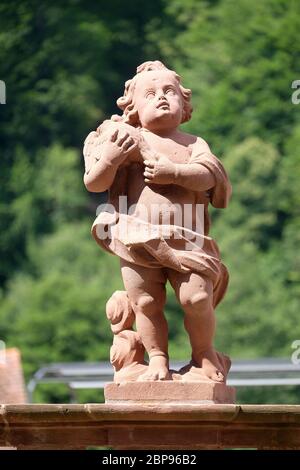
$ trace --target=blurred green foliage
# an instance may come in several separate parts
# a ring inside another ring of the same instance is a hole
[[[27,379],[41,364],[55,361],[108,360],[111,335],[105,316],[105,303],[114,290],[122,288],[117,259],[101,251],[93,241],[89,232],[96,208],[104,196],[87,194],[83,186],[82,143],[87,133],[106,117],[118,111],[114,102],[122,92],[125,81],[133,75],[137,64],[157,57],[183,76],[184,84],[193,90],[194,114],[185,129],[206,139],[228,170],[234,189],[231,204],[226,211],[212,211],[212,235],[216,238],[231,275],[231,282],[226,298],[218,309],[217,347],[235,357],[290,356],[292,341],[300,338],[299,306],[300,302],[300,200],[299,191],[300,169],[300,107],[291,103],[291,81],[300,78],[299,57],[300,3],[292,0],[206,0],[155,0],[148,2],[114,0],[109,1],[71,0],[62,3],[31,0],[2,1],[0,5],[0,77],[7,85],[7,104],[0,107],[0,224],[2,228],[0,238],[0,338],[21,349]],[[189,347],[182,320],[182,313],[170,289],[166,314],[170,327],[170,354],[175,359],[188,358]],[[281,391],[240,391],[240,400],[251,402],[297,401],[295,390]],[[66,392],[45,387],[38,399],[57,401],[67,399]],[[99,400],[98,392],[83,392],[82,399]]]

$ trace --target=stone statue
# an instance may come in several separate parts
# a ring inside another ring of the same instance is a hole
[[[184,88],[178,75],[158,61],[150,61],[138,66],[136,75],[126,82],[124,94],[116,103],[123,112],[122,116],[113,115],[110,120],[104,121],[95,132],[89,133],[84,146],[85,168],[84,183],[90,192],[110,191],[108,204],[101,210],[92,227],[92,233],[98,244],[110,253],[119,256],[125,291],[115,292],[107,304],[107,316],[111,323],[114,339],[111,351],[111,360],[116,372],[114,381],[167,381],[172,380],[193,381],[197,380],[224,383],[230,366],[230,359],[214,349],[215,320],[214,309],[224,296],[228,282],[228,271],[221,261],[217,245],[209,235],[210,220],[208,213],[209,202],[216,208],[225,208],[231,195],[231,187],[222,163],[212,154],[208,145],[202,138],[184,132],[178,127],[192,117],[191,90]],[[184,325],[189,337],[192,352],[190,363],[178,372],[169,370],[168,341],[168,326],[164,314],[167,281],[169,281],[184,312]],[[144,358],[145,351],[149,359],[149,365]]]

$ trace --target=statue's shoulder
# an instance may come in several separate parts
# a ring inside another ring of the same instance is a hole
[[[195,137],[195,140],[191,147],[194,155],[204,153],[212,153],[208,144],[202,137],[198,136],[192,136]]]
[[[198,155],[202,153],[212,153],[208,144],[202,137],[194,135],[189,133],[183,132],[180,131],[180,139],[184,145],[188,146],[189,147],[191,151],[193,156]]]

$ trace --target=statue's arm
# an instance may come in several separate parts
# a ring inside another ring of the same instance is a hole
[[[190,189],[196,191],[206,191],[214,187],[216,183],[215,177],[212,171],[196,160],[198,160],[197,156],[204,154],[210,154],[211,152],[209,147],[207,143],[202,139],[198,137],[195,143],[192,148],[192,152],[191,161],[186,164],[176,164],[176,169],[175,178],[176,184]]]
[[[196,191],[205,191],[210,189],[215,186],[215,178],[212,172],[204,166],[198,163],[192,163],[188,164],[176,164],[174,183],[180,186]]]
[[[210,154],[210,149],[206,142],[202,139],[198,138],[196,142],[193,146],[191,158],[189,163],[175,163],[169,160],[166,156],[158,154],[152,156],[149,152],[145,161],[145,170],[144,174],[145,178],[145,182],[156,184],[175,184],[196,191],[205,191],[214,187],[216,183],[213,171],[212,171],[206,166],[201,164],[201,159],[198,158],[199,155]]]
[[[110,188],[114,180],[119,164],[113,164],[101,158],[92,166],[89,172],[85,172],[84,177],[84,183],[88,191],[93,192],[104,192]]]
[[[114,130],[106,141],[102,143],[97,142],[97,139],[93,135],[90,144],[88,141],[85,145],[84,153],[86,164],[86,170],[84,176],[84,183],[88,191],[93,192],[104,192],[110,188],[114,180],[117,171],[119,167],[135,148],[136,144],[131,136],[126,132],[119,132],[119,130]]]

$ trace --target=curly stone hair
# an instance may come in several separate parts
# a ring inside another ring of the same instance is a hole
[[[135,127],[140,126],[138,112],[134,104],[133,97],[139,73],[143,72],[161,70],[166,70],[172,72],[179,84],[180,91],[183,99],[183,114],[181,123],[189,121],[192,113],[191,96],[192,93],[190,89],[184,88],[181,84],[181,78],[175,71],[168,69],[161,61],[147,61],[137,67],[137,74],[130,80],[126,81],[125,86],[124,95],[117,100],[117,105],[123,112],[123,118],[125,122]]]

